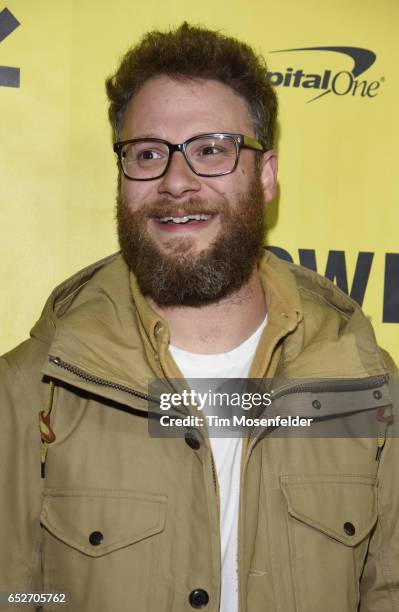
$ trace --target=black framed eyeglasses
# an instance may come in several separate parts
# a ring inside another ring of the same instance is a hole
[[[236,169],[239,159],[241,148],[251,149],[260,152],[266,151],[261,143],[254,139],[241,134],[223,133],[199,134],[180,144],[172,144],[166,140],[154,138],[150,139],[132,139],[114,143],[113,150],[118,156],[119,163],[124,175],[129,179],[142,181],[160,178],[166,173],[173,154],[177,151],[181,152],[191,170],[198,176],[207,177],[219,176],[231,173]]]

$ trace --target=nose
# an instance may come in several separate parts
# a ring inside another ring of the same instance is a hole
[[[201,183],[198,176],[194,173],[188,165],[184,157],[183,153],[179,151],[175,151],[171,157],[168,169],[164,176],[160,180],[158,187],[158,191],[160,195],[176,198],[180,198],[184,196],[190,196],[197,192],[201,189]]]

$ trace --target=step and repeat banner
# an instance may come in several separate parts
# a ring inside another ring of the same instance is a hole
[[[52,288],[80,268],[118,249],[113,212],[117,171],[108,123],[104,79],[114,71],[123,53],[148,30],[169,28],[185,21],[217,29],[246,41],[267,58],[270,76],[279,97],[280,111],[277,147],[280,167],[278,196],[267,210],[267,246],[286,260],[300,263],[326,275],[361,304],[374,325],[379,342],[399,361],[399,211],[398,154],[399,132],[396,106],[399,98],[397,36],[399,4],[396,0],[327,0],[283,0],[278,3],[267,0],[201,0],[174,0],[170,2],[127,0],[100,1],[55,0],[0,0],[0,167],[2,324],[0,331],[0,354],[26,338]]]

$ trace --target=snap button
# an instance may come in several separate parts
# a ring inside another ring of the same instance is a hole
[[[103,535],[102,533],[98,531],[95,531],[91,533],[89,537],[89,542],[94,546],[96,546],[102,543],[103,539]]]
[[[200,447],[200,442],[194,434],[190,432],[189,432],[185,434],[185,441],[189,447],[193,449],[194,450],[198,450]]]
[[[379,390],[374,390],[373,393],[373,397],[378,400],[382,398],[382,392]]]
[[[190,593],[189,600],[190,605],[194,608],[198,609],[203,608],[207,605],[209,601],[209,597],[207,592],[205,590],[201,589],[195,589]]]
[[[162,323],[158,321],[155,326],[154,329],[155,336],[156,335],[158,335],[163,331],[163,327]]]
[[[344,526],[344,530],[347,535],[352,536],[355,534],[355,528],[353,524],[349,522],[345,522]]]
[[[321,407],[321,402],[317,400],[314,400],[312,403],[313,408],[318,409],[322,408]]]

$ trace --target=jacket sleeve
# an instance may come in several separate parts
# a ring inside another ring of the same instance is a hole
[[[40,515],[43,486],[40,471],[40,434],[38,426],[38,413],[42,407],[42,397],[47,386],[41,383],[40,369],[43,362],[41,357],[42,351],[36,351],[33,341],[28,341],[0,359],[0,517],[0,591],[41,591],[40,532]]]
[[[399,405],[399,379],[395,365],[389,356],[385,353],[384,358],[387,365],[392,374],[392,390],[394,421],[391,435],[387,438],[382,454],[379,468],[378,483],[378,520],[370,541],[368,552],[360,586],[360,601],[359,612],[399,612]]]

